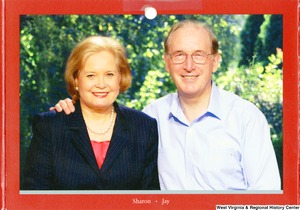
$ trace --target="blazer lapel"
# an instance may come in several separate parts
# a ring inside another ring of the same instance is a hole
[[[106,157],[103,163],[101,170],[101,172],[104,172],[109,169],[120,155],[121,155],[122,151],[126,146],[129,142],[129,137],[128,122],[126,122],[125,114],[120,106],[119,107],[117,103],[115,103],[115,109],[117,113],[117,116],[114,128],[113,134],[108,151],[107,152]]]
[[[69,137],[74,145],[78,151],[92,168],[93,168],[95,172],[99,175],[99,170],[94,154],[90,141],[83,117],[81,113],[81,109],[78,101],[75,106],[75,112],[67,116],[68,133]]]

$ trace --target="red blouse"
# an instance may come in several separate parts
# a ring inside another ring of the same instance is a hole
[[[91,140],[91,142],[94,152],[98,165],[99,169],[100,169],[103,163],[106,156],[107,151],[109,146],[110,141],[96,142],[98,141]]]

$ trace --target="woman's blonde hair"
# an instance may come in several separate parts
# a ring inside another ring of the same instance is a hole
[[[78,92],[76,91],[75,84],[75,78],[77,78],[79,74],[80,69],[82,69],[86,61],[89,56],[102,51],[107,51],[113,54],[116,60],[116,64],[119,71],[121,75],[120,88],[120,93],[124,92],[130,87],[132,80],[131,70],[126,56],[124,47],[116,40],[112,38],[108,37],[100,36],[90,36],[78,44],[72,51],[68,59],[65,72],[65,79],[67,87],[68,92],[72,98],[74,104],[79,98]]]

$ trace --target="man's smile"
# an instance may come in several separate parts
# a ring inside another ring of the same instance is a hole
[[[200,75],[181,75],[181,77],[186,78],[196,78]]]

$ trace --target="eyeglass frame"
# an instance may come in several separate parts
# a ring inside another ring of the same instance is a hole
[[[208,56],[217,54],[215,53],[211,53],[209,54],[203,51],[199,50],[198,50],[196,51],[195,51],[191,54],[189,54],[183,51],[176,51],[172,53],[166,53],[166,55],[167,55],[172,59],[170,60],[174,63],[172,64],[183,64],[186,60],[188,55],[190,55],[194,63],[197,64],[203,65],[206,64],[208,57]],[[180,52],[184,54],[185,56],[184,60],[182,62],[178,63],[174,62],[173,59],[174,53],[177,53]],[[201,63],[199,63],[195,62],[193,55],[198,52],[199,54],[199,52],[203,54],[205,58],[205,62]]]

